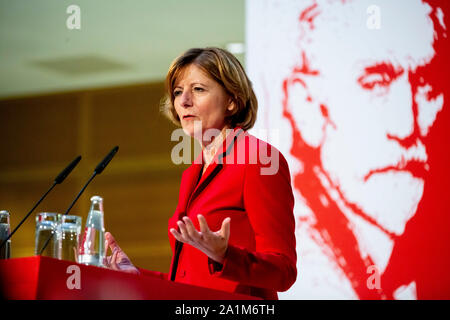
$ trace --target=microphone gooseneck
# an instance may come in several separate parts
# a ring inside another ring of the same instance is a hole
[[[96,175],[102,173],[103,171],[112,159],[117,152],[119,148],[118,146],[115,146],[102,161],[98,164],[93,173],[89,179],[83,187],[69,206],[63,215],[67,215],[70,211],[76,202],[90,183],[94,178]],[[53,237],[54,233],[52,233],[47,239],[40,251],[39,250],[39,255],[41,255],[43,251],[44,251],[50,241]]]
[[[65,179],[72,171],[74,169],[81,159],[81,156],[77,156],[64,170],[62,170],[59,174],[54,180],[51,186],[27,214],[20,222],[16,227],[1,244],[0,248],[4,248],[3,247],[6,243],[20,227],[26,220],[36,208],[50,192],[57,184],[61,184]]]

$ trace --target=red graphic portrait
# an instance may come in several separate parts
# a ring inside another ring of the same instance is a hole
[[[298,280],[286,298],[427,299],[450,299],[450,174],[449,139],[450,135],[449,94],[449,49],[450,3],[446,1],[335,1],[249,2],[248,48],[247,59],[262,110],[259,126],[281,130],[286,138],[279,145],[289,153],[297,204]],[[279,27],[274,23],[266,23],[271,30],[259,35],[256,26],[264,19],[280,21]],[[272,45],[279,49],[266,49],[272,54],[260,52],[271,45],[268,39],[274,39]],[[258,70],[255,62],[249,61],[259,53],[255,60],[266,70]]]

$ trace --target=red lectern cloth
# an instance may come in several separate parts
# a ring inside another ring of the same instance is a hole
[[[108,300],[125,299],[140,300],[144,299],[163,300],[255,300],[259,298],[238,294],[234,294],[206,288],[167,281],[155,276],[151,276],[152,272],[144,273],[140,276],[102,268],[77,264],[73,262],[38,256],[0,260],[0,280],[1,298],[20,300],[42,299],[46,300],[57,299],[86,299],[93,300],[104,299]]]

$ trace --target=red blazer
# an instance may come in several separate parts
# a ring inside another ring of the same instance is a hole
[[[277,149],[249,134],[238,126],[226,139],[200,180],[202,153],[190,167],[183,172],[180,189],[178,206],[173,216],[169,221],[168,227],[178,229],[176,222],[186,215],[190,217],[198,231],[199,229],[197,214],[203,214],[211,230],[216,231],[220,229],[223,220],[227,217],[231,217],[229,245],[223,266],[214,262],[199,250],[189,245],[177,241],[169,231],[169,238],[173,253],[169,278],[176,281],[225,291],[257,296],[267,299],[278,299],[277,291],[284,291],[291,287],[297,277],[296,260],[295,222],[293,212],[294,201],[288,165],[285,159]],[[271,164],[258,155],[260,150],[264,151],[266,147],[270,148],[269,155],[274,155],[277,151],[280,158],[274,157]],[[278,167],[277,173],[270,175],[261,174],[261,169],[268,168]]]

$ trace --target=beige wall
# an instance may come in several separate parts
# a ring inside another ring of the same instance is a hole
[[[170,161],[170,150],[177,142],[170,141],[171,132],[175,127],[159,113],[159,102],[163,94],[163,83],[148,84],[11,99],[0,101],[0,208],[11,212],[11,227],[14,228],[40,197],[50,186],[55,176],[79,154],[84,158],[63,184],[57,186],[41,204],[12,239],[12,257],[23,257],[34,255],[35,213],[44,211],[64,212],[80,189],[90,176],[98,162],[116,145],[121,148],[106,170],[93,180],[70,213],[82,216],[84,227],[92,194],[104,197],[105,228],[115,236],[121,246],[136,265],[147,269],[168,272],[171,254],[167,236],[167,221],[176,208],[181,174],[187,165],[177,166]]]

